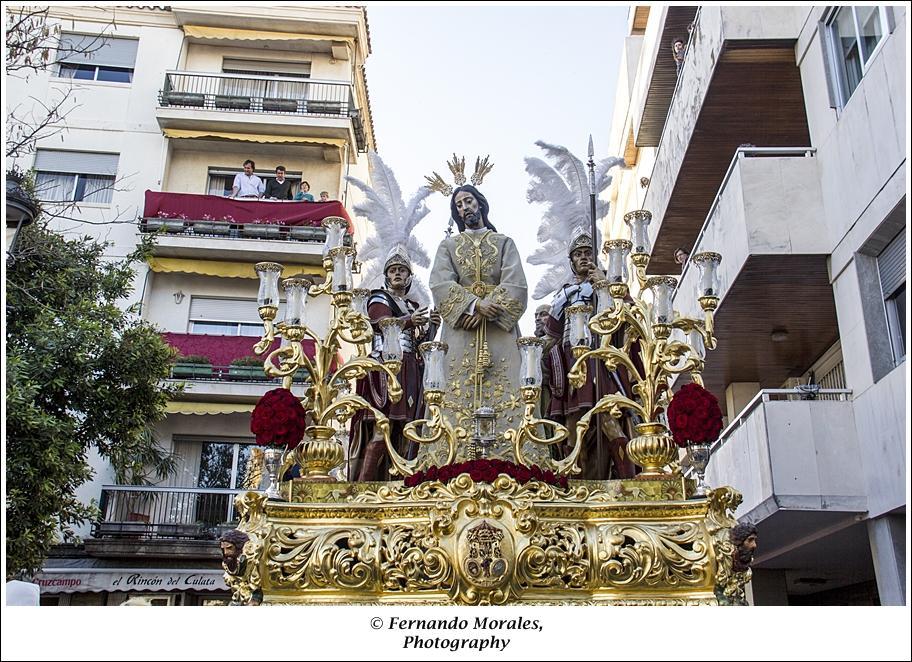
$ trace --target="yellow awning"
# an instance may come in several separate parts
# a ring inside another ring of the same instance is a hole
[[[344,42],[353,45],[354,39],[349,37],[320,34],[298,33],[213,27],[203,26],[186,25],[182,27],[187,37],[203,39],[238,40],[267,40],[290,41],[308,40],[319,41]]]
[[[262,134],[253,134],[211,131],[204,131],[167,128],[163,130],[165,137],[172,138],[203,139],[209,139],[213,138],[236,141],[261,143],[265,144],[272,143],[287,143],[321,145],[329,145],[341,148],[345,145],[345,140],[336,138],[322,137],[285,136]]]
[[[231,403],[196,402],[172,401],[166,404],[166,412],[170,414],[204,415],[209,414],[222,414],[245,413],[252,412],[255,406],[255,404]]]
[[[209,276],[258,279],[253,263],[209,260],[200,260],[179,258],[151,257],[148,262],[153,272],[162,273],[189,273]],[[322,266],[291,264],[284,264],[284,274],[304,274],[324,276],[325,272]]]

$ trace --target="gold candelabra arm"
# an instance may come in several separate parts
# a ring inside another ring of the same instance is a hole
[[[505,430],[505,436],[507,441],[512,443],[514,455],[519,464],[529,466],[533,464],[527,460],[522,451],[522,446],[528,441],[542,445],[551,446],[564,441],[568,436],[568,431],[565,426],[550,420],[535,417],[534,412],[536,405],[540,400],[541,386],[525,386],[521,390],[525,406],[522,420],[518,428]],[[571,453],[571,456],[561,461],[551,461],[556,471],[561,474],[566,473],[575,463],[578,449],[574,449],[577,453]],[[554,431],[549,436],[541,436],[536,433],[539,427],[546,429],[550,428]]]
[[[571,386],[578,389],[585,383],[587,375],[586,363],[589,358],[599,359],[604,363],[608,370],[615,370],[619,364],[627,368],[630,374],[631,382],[638,384],[644,382],[644,378],[634,364],[627,353],[621,351],[614,347],[610,346],[589,350],[577,357],[575,362],[567,376]]]
[[[264,325],[264,333],[260,340],[254,345],[254,353],[259,356],[266,351],[275,339],[275,326],[274,322],[277,312],[277,306],[261,306],[257,309]]]
[[[339,337],[345,342],[356,346],[357,356],[362,357],[367,355],[367,345],[373,340],[373,330],[368,319],[364,316],[349,307],[341,311],[341,324],[339,330]]]
[[[429,390],[425,393],[425,399],[430,418],[416,420],[408,423],[403,430],[403,436],[410,441],[420,444],[430,444],[445,441],[447,445],[447,458],[445,464],[450,464],[455,460],[458,444],[467,442],[468,434],[462,427],[452,427],[441,414],[440,406],[443,400],[443,391]],[[402,458],[390,447],[392,460],[398,474],[405,476],[413,475],[418,469],[419,462],[418,458],[409,461]],[[426,434],[421,434],[418,430],[424,430]]]
[[[277,348],[268,355],[264,362],[264,373],[270,377],[283,377],[283,388],[290,389],[294,375],[299,368],[304,368],[311,378],[311,383],[318,383],[320,376],[313,363],[304,351],[300,339],[290,340],[288,345]],[[276,364],[274,359],[278,359],[278,368]]]
[[[629,398],[618,394],[610,394],[603,397],[587,412],[580,418],[576,428],[576,440],[573,450],[564,462],[575,462],[584,441],[584,437],[590,426],[591,416],[604,412],[615,418],[621,418],[623,409],[631,410],[641,416],[645,422],[651,420],[645,409],[637,403]]]
[[[311,285],[308,289],[309,296],[316,297],[325,294],[330,294],[332,290],[333,272],[333,266],[332,259],[328,256],[324,256],[322,265],[325,272],[325,281],[319,285]]]
[[[385,373],[387,378],[388,396],[393,403],[397,403],[401,399],[403,392],[396,375],[400,369],[398,365],[388,365],[367,357],[354,357],[348,361],[337,370],[334,376],[335,380],[347,381],[353,379],[365,378],[370,371],[381,371]]]

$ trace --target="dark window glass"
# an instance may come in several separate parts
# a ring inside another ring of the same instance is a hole
[[[132,82],[133,71],[129,69],[109,67],[98,67],[97,80],[102,81],[124,83],[128,83]]]

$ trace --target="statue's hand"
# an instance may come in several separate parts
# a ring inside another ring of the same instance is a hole
[[[442,323],[442,318],[439,312],[435,309],[432,309],[429,315],[430,322],[434,325],[439,327]]]
[[[480,314],[483,317],[488,320],[493,320],[504,312],[504,308],[500,305],[491,301],[485,300],[477,300],[475,307],[476,315]]]
[[[427,324],[428,320],[428,310],[426,307],[415,311],[411,314],[410,318],[413,326],[422,326]]]
[[[464,315],[460,320],[460,324],[463,329],[467,330],[471,330],[477,328],[481,321],[482,317],[477,312],[472,315]]]

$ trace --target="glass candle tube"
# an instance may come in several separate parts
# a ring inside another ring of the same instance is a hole
[[[625,214],[624,220],[630,229],[632,246],[631,252],[635,254],[649,254],[651,251],[651,246],[648,234],[648,227],[651,221],[652,216],[650,211],[644,210],[636,210]]]
[[[690,259],[697,266],[698,272],[697,295],[698,298],[707,296],[720,297],[720,277],[718,268],[722,258],[720,254],[715,252],[701,252]]]
[[[590,347],[592,338],[592,334],[588,325],[589,317],[592,312],[592,306],[585,304],[575,304],[568,307],[565,313],[568,317],[570,328],[569,340],[572,347]]]
[[[378,323],[381,329],[383,346],[381,354],[383,362],[390,361],[401,361],[403,352],[401,344],[402,322],[396,318],[384,318]]]
[[[653,293],[652,324],[671,324],[674,320],[674,313],[672,303],[673,294],[677,283],[677,279],[669,276],[658,276],[647,279],[645,287]]]
[[[442,391],[446,390],[445,358],[448,348],[446,343],[433,341],[422,343],[419,348],[424,360],[424,368],[423,383],[425,391]]]
[[[520,387],[541,387],[543,379],[541,362],[544,345],[544,339],[536,337],[522,337],[517,340],[517,345],[520,352]]]
[[[323,219],[322,224],[326,231],[326,237],[323,249],[323,256],[328,255],[331,250],[342,246],[345,233],[348,228],[348,222],[343,218],[335,216],[330,216]]]
[[[370,294],[370,290],[365,288],[356,288],[352,290],[353,299],[352,297],[352,309],[357,313],[367,317],[368,315],[368,303]]]
[[[354,251],[351,247],[340,246],[329,251],[329,255],[332,260],[333,266],[333,273],[332,292],[344,292],[352,290],[352,267],[354,259]]]
[[[305,325],[305,312],[307,292],[310,283],[306,278],[285,278],[283,282],[283,287],[285,291],[286,301],[284,320],[286,325],[295,326]]]
[[[608,255],[607,278],[610,283],[627,283],[629,275],[627,261],[633,245],[631,241],[620,239],[605,242],[605,250]]]
[[[259,278],[259,287],[257,301],[259,307],[268,306],[279,306],[279,291],[278,282],[283,268],[281,264],[270,262],[260,262],[255,265],[255,270]]]

